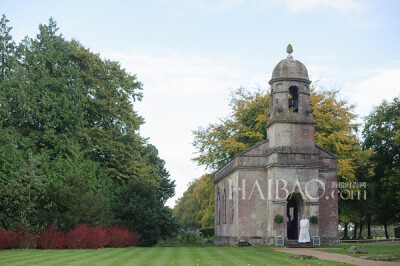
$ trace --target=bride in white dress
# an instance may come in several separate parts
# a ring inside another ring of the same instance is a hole
[[[304,219],[300,220],[300,231],[298,241],[299,243],[303,243],[310,242],[309,227],[309,220],[303,214],[303,218]]]

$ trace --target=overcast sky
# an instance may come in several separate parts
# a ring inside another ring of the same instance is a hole
[[[268,89],[268,83],[275,65],[287,56],[285,50],[288,43],[292,44],[294,49],[293,56],[305,64],[313,81],[319,80],[319,84],[326,88],[340,89],[342,97],[357,105],[357,113],[361,117],[366,115],[384,99],[390,100],[400,94],[400,0],[363,1],[359,0],[199,0],[83,1],[37,1],[0,0],[0,13],[5,14],[10,21],[13,37],[18,42],[26,36],[34,37],[38,32],[38,24],[47,22],[51,16],[57,21],[61,33],[68,39],[75,38],[92,51],[106,58],[119,61],[126,70],[135,75],[144,85],[144,100],[134,105],[146,122],[140,133],[159,149],[160,157],[166,161],[166,166],[177,185],[175,197],[167,202],[172,207],[176,199],[182,195],[190,181],[201,176],[206,171],[191,161],[195,151],[191,144],[193,140],[192,131],[216,122],[229,114],[228,104],[230,91],[242,86],[250,89],[257,87]]]

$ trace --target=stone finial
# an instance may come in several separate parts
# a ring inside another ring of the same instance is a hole
[[[288,54],[287,59],[292,60],[293,58],[294,57],[290,54],[293,52],[293,48],[291,44],[288,44],[287,48],[286,50]]]
[[[286,50],[288,54],[291,54],[293,52],[293,48],[291,44],[288,44],[287,49]]]

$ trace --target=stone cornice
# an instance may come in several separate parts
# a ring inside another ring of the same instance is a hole
[[[311,81],[306,79],[298,78],[282,77],[284,78],[275,78],[270,80],[269,83],[271,85],[273,85],[271,84],[275,82],[286,81],[292,81],[303,82],[310,85]]]
[[[292,118],[286,117],[283,116],[274,118],[274,116],[272,116],[272,117],[268,122],[266,126],[266,128],[267,128],[276,123],[293,124],[315,124],[315,122],[313,118],[311,119],[301,119],[297,120]]]
[[[289,92],[288,90],[280,91],[275,91],[275,89],[272,93],[272,94],[276,94],[283,93],[288,94]],[[308,96],[312,95],[308,92],[299,91],[298,93],[301,94],[308,95]]]

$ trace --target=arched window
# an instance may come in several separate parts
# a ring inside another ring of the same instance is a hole
[[[233,209],[233,201],[234,203],[233,198],[234,194],[233,193],[233,186],[231,186],[231,192],[230,207],[230,222],[233,223],[234,214]]]
[[[296,86],[292,86],[289,88],[288,103],[289,111],[293,112],[298,113],[298,89]]]
[[[223,223],[226,224],[226,192],[224,188],[223,201],[224,208],[223,213]]]
[[[216,220],[218,226],[220,223],[220,196],[219,189],[218,187],[217,196],[217,215]]]

